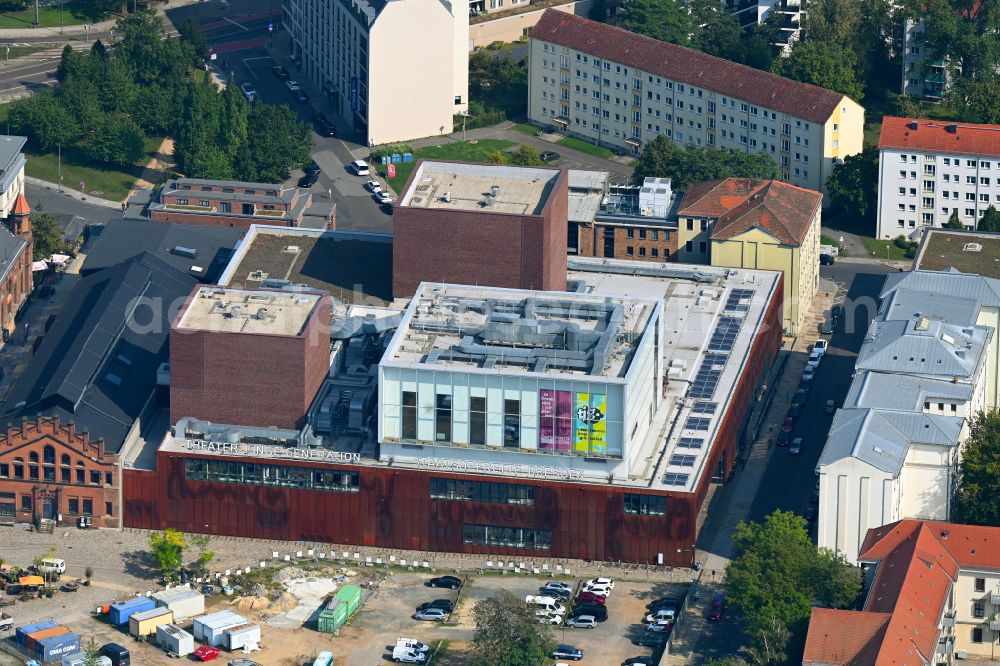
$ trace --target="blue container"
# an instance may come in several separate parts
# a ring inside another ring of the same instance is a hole
[[[137,597],[117,604],[113,604],[110,608],[109,619],[112,625],[117,626],[127,625],[131,616],[136,613],[156,608],[155,600],[145,597]]]
[[[28,635],[39,631],[59,626],[56,622],[49,620],[40,622],[19,627],[16,631],[16,641],[19,646],[24,647],[26,646],[26,640]]]
[[[72,654],[80,651],[80,636],[74,633],[67,633],[39,640],[36,645],[35,658],[45,661],[60,660],[62,656]]]
[[[402,154],[402,160],[404,163],[408,163],[413,161],[413,157],[412,153],[407,152]]]

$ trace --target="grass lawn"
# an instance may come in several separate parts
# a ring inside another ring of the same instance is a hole
[[[140,175],[145,165],[154,154],[162,141],[160,137],[151,137],[147,139],[145,155],[132,167],[103,167],[89,162],[77,146],[65,147],[62,152],[62,171],[64,186],[78,191],[81,180],[86,184],[85,193],[114,201],[124,200]],[[27,162],[26,175],[55,183],[59,183],[59,166],[57,153],[39,154],[26,149]]]
[[[910,260],[905,255],[905,250],[900,248],[890,240],[878,240],[874,238],[866,236],[862,236],[861,238],[870,256],[874,258],[883,259],[899,260],[903,261]],[[889,248],[887,256],[886,245]]]
[[[396,177],[387,182],[398,193],[409,177],[416,164],[416,159],[425,158],[483,163],[487,161],[486,156],[490,153],[498,150],[502,151],[517,145],[510,141],[493,139],[486,139],[477,141],[448,143],[444,145],[418,149],[414,149],[414,162],[396,164]],[[380,164],[375,164],[379,174],[385,177],[386,173],[386,167]]]
[[[821,234],[820,240],[822,245],[830,245],[835,247],[839,245],[837,240]]]
[[[582,152],[605,159],[611,158],[614,154],[612,150],[584,141],[575,137],[566,137],[558,141],[558,144]]]
[[[509,129],[531,136],[536,136],[540,130],[533,125],[525,123],[518,123],[520,124],[515,124]]]
[[[62,13],[59,4],[39,7],[39,19],[41,27],[54,27],[76,25],[99,22],[106,17],[102,14],[95,11],[86,0],[71,0],[64,3]],[[33,4],[29,8],[21,11],[0,13],[0,28],[28,28],[33,25],[35,18],[35,10]]]

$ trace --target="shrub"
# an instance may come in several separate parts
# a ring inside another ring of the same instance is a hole
[[[895,238],[893,242],[895,246],[903,250],[907,249],[910,244],[910,242],[904,235],[900,235]]]

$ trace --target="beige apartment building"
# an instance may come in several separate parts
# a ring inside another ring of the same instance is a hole
[[[655,137],[663,134],[678,142],[767,154],[777,163],[781,180],[821,192],[836,162],[863,150],[864,108],[843,94],[788,79],[571,14],[548,9],[531,32],[529,55],[529,119],[536,124],[549,125],[567,134],[637,155]]]
[[[466,111],[468,105],[469,1],[465,0],[301,0],[284,0],[284,24],[293,40],[293,56],[300,58],[303,74],[323,90],[339,117],[349,119],[351,129],[363,131],[370,146],[452,133],[454,115]]]

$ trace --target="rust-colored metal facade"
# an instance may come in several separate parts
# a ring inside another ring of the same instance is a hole
[[[359,471],[359,492],[326,492],[185,479],[185,458],[219,459],[212,456],[159,451],[156,471],[124,470],[123,486],[125,526],[150,529],[174,528],[185,531],[268,539],[297,540],[414,550],[473,553],[495,556],[540,556],[655,563],[660,553],[666,565],[689,566],[694,563],[697,516],[713,476],[706,472],[693,493],[665,492],[618,486],[464,475],[378,466],[344,465],[289,461],[289,465]],[[729,477],[754,393],[781,345],[782,287],[779,281],[767,311],[764,328],[752,346],[720,429],[707,468]],[[524,484],[535,487],[533,506],[497,504],[430,498],[430,477],[455,478]],[[464,523],[552,530],[552,550],[540,551],[465,544],[463,536]],[[665,517],[630,515],[623,511],[626,492],[667,496]],[[274,465],[277,461],[249,458],[241,460]]]

